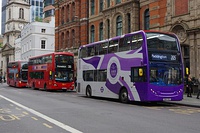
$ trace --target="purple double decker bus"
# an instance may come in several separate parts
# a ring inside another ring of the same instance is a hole
[[[77,65],[77,93],[84,94],[89,97],[94,96],[100,97],[115,98],[119,99],[121,102],[136,101],[166,101],[164,100],[178,101],[183,99],[183,90],[184,86],[183,77],[184,71],[183,67],[183,63],[179,40],[175,34],[170,33],[166,33],[155,31],[139,31],[131,33],[105,40],[81,46],[79,49],[79,55]]]

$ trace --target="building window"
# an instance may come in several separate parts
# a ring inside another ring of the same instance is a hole
[[[190,69],[190,50],[189,46],[185,45],[181,46],[182,51],[183,53],[182,52],[183,58],[183,60],[185,68],[186,68],[186,67]]]
[[[116,4],[122,3],[121,2],[121,0],[116,0]]]
[[[107,38],[110,38],[110,20],[108,18],[107,23]]]
[[[46,40],[41,40],[41,49],[45,49],[46,44]]]
[[[62,33],[61,38],[61,48],[65,48],[65,42],[64,33]]]
[[[41,32],[44,33],[46,32],[46,29],[41,29]]]
[[[75,21],[75,3],[73,3],[72,6],[72,13],[73,21]]]
[[[103,10],[103,0],[100,0],[99,3],[99,4],[100,10],[99,8],[100,12]]]
[[[66,19],[67,17],[67,22],[69,22],[69,17],[70,17],[69,13],[70,15],[69,5],[67,5],[67,9],[66,16],[67,14]]]
[[[44,16],[45,18],[51,16],[53,16],[55,13],[54,14],[55,10],[53,9],[49,10],[44,12]]]
[[[122,17],[120,16],[118,16],[116,20],[116,36],[122,35]]]
[[[9,35],[7,35],[7,43],[9,43]]]
[[[67,31],[66,36],[66,42],[67,40],[66,44],[67,46],[65,47],[71,47],[69,46],[70,44],[69,31]]]
[[[147,9],[146,11],[145,9],[144,16],[144,28],[145,30],[149,30],[149,17],[150,17],[149,13],[149,9]]]
[[[127,15],[127,32],[130,33],[131,31],[131,16],[129,12]]]
[[[89,41],[94,42],[95,38],[95,28],[93,24],[91,27],[91,40]]]
[[[20,8],[19,11],[19,17],[20,19],[24,19],[24,9]]]
[[[107,0],[107,7],[110,7],[110,0]]]
[[[75,45],[75,30],[73,28],[72,33],[72,45],[70,46],[74,47]]]
[[[95,0],[91,0],[91,15],[94,15],[95,7]]]
[[[102,21],[99,25],[99,40],[103,40],[103,23]]]
[[[62,8],[61,17],[61,23],[63,26],[64,22],[64,7]]]
[[[9,9],[9,19],[11,19],[11,9]]]

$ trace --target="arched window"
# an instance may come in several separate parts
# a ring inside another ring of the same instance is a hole
[[[91,31],[90,36],[91,34],[90,42],[94,42],[95,38],[95,29],[94,25],[91,26],[91,30],[90,33]]]
[[[75,45],[75,30],[73,28],[72,33],[72,43],[71,47],[74,47]]]
[[[70,44],[69,31],[67,31],[66,36],[66,48],[71,46],[69,46]]]
[[[64,33],[62,33],[61,38],[62,36],[61,41],[61,48],[65,49],[64,48],[65,40],[64,41],[65,36],[64,38]]]
[[[99,25],[99,40],[103,40],[103,23],[102,21]]]
[[[103,0],[99,0],[99,11],[101,12],[103,9]]]
[[[116,36],[122,35],[122,17],[120,16],[118,16],[116,20]]]
[[[9,19],[11,19],[11,9],[9,9]]]
[[[116,0],[116,4],[122,3],[121,2],[121,0]]]
[[[19,17],[20,19],[24,19],[24,10],[25,9],[21,8],[19,10]]]
[[[70,14],[69,5],[67,5],[67,9],[66,14],[67,16],[66,17],[68,23],[69,21]]]
[[[107,38],[110,38],[110,20],[108,18],[107,23]]]
[[[127,32],[130,33],[131,31],[131,16],[129,12],[127,15]]]
[[[75,19],[75,3],[72,3],[72,17],[74,21]]]
[[[64,22],[64,7],[62,7],[61,16],[61,23],[63,26]]]
[[[91,0],[91,15],[94,15],[95,9],[95,0]]]
[[[146,11],[145,9],[144,16],[144,28],[145,30],[149,30],[149,17],[150,17],[149,13],[149,9],[147,9]]]
[[[110,7],[110,0],[107,0],[107,7]]]

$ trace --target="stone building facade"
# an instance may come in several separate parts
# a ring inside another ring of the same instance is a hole
[[[198,77],[200,72],[200,1],[198,0],[180,0],[167,0],[140,0],[140,29],[144,29],[145,28],[145,24],[144,20],[145,16],[145,11],[148,10],[149,12],[149,29],[152,30],[156,30],[168,32],[172,32],[176,33],[179,38],[181,45],[184,63],[185,68],[188,67],[190,71],[191,76],[194,77]]]
[[[6,19],[5,28],[5,32],[3,35],[3,46],[0,52],[0,53],[2,57],[0,60],[3,62],[3,69],[2,71],[5,76],[6,73],[7,63],[11,61],[14,61],[15,57],[15,40],[20,37],[21,31],[24,27],[29,21],[29,15],[30,17],[29,11],[30,9],[29,0],[9,0],[8,2],[7,0],[6,11]]]
[[[88,0],[61,0],[63,1],[56,0],[55,8],[56,12],[55,16],[56,20],[55,39],[56,51],[61,51],[73,49],[74,47],[78,48],[80,45],[84,45],[91,42],[98,41],[103,39],[107,39],[115,36],[120,35],[139,30],[156,30],[166,32],[172,32],[176,33],[179,38],[181,44],[184,63],[184,66],[189,68],[191,76],[198,77],[200,70],[200,1],[198,0],[177,0]]]

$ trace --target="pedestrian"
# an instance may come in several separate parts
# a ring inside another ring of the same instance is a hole
[[[3,80],[1,74],[0,77],[0,83],[3,83]]]
[[[193,83],[191,78],[189,74],[186,80],[186,89],[187,97],[192,97],[192,87]]]
[[[198,81],[198,88],[197,97],[195,98],[199,99],[200,91],[200,75],[199,73],[199,77],[197,81]]]
[[[74,78],[75,90],[77,86],[77,78],[75,76]]]

